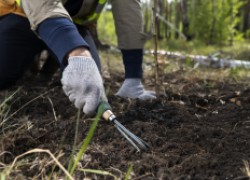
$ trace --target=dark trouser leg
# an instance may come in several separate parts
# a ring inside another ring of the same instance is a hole
[[[23,74],[30,64],[34,59],[35,55],[42,51],[42,50],[46,48],[45,44],[30,30],[30,25],[27,19],[23,17],[14,14],[10,14],[5,16],[0,19],[0,90],[8,87],[15,83]]]
[[[100,72],[101,72],[101,64],[100,59],[97,48],[94,41],[92,36],[88,29],[85,27],[81,26],[77,26],[78,30],[80,34],[87,43],[88,43],[90,52],[92,56],[95,61]]]
[[[45,80],[51,80],[56,71],[60,68],[60,66],[58,62],[57,61],[55,56],[54,55],[53,57],[51,53],[48,53],[48,56],[46,58],[45,63],[44,63],[40,72],[40,76]]]
[[[99,50],[106,50],[110,49],[110,46],[107,44],[101,44],[103,43],[99,40],[98,36],[97,27],[97,22],[93,22],[91,23],[87,26],[93,38],[94,42],[96,46]]]

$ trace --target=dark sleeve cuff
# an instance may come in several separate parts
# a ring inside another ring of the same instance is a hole
[[[69,19],[59,17],[61,18],[51,18],[44,21],[39,25],[38,30],[38,34],[52,52],[56,55],[58,59],[60,64],[63,65],[63,61],[66,55],[72,50],[78,47],[82,46],[89,47],[88,45],[81,36],[78,31],[76,27]]]
[[[123,60],[124,65],[125,69],[125,78],[142,78],[143,70],[142,71],[143,54],[143,50],[141,49],[125,50],[121,49]]]

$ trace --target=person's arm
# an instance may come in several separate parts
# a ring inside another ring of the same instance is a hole
[[[46,19],[37,26],[37,28],[36,32],[37,32],[39,37],[43,40],[53,53],[55,54],[61,65],[63,68],[67,63],[67,59],[70,53],[76,49],[80,47],[85,48],[86,51],[88,49],[88,45],[81,36],[78,31],[75,25],[70,20],[70,19],[63,17],[56,17],[54,18],[50,18]],[[79,53],[74,53],[74,55],[80,55],[81,52],[77,51]],[[89,52],[87,56],[91,57]]]
[[[21,0],[21,5],[25,13],[29,20],[31,27],[46,44],[51,51],[56,55],[61,65],[65,67],[61,80],[63,89],[65,93],[77,108],[81,108],[88,115],[94,115],[101,101],[107,101],[104,90],[102,79],[99,71],[95,62],[88,51],[88,45],[81,36],[72,21],[68,13],[63,6],[60,0],[55,0],[51,1],[45,0]]]

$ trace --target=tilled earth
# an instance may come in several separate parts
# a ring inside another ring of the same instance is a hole
[[[220,81],[204,79],[188,80],[178,79],[178,73],[173,75],[177,78],[171,85],[183,85],[181,90],[168,88],[170,83],[161,84],[161,90],[165,89],[155,101],[142,101],[119,98],[113,95],[122,81],[121,74],[113,74],[111,79],[105,79],[105,85],[109,88],[108,99],[119,121],[135,134],[143,139],[151,145],[151,149],[145,152],[137,152],[118,132],[109,122],[100,121],[91,143],[79,164],[82,168],[104,170],[123,180],[131,164],[132,166],[131,179],[155,180],[190,179],[194,180],[209,179],[248,179],[246,170],[250,157],[250,89],[245,84],[233,81]],[[11,164],[15,157],[30,150],[37,148],[50,150],[66,168],[72,151],[76,129],[77,111],[64,94],[59,84],[55,82],[49,85],[28,79],[10,101],[5,106],[1,106],[0,167],[4,168]],[[65,177],[62,171],[53,163],[51,158],[45,154],[37,153],[17,159],[22,164],[11,170],[10,178],[15,179],[46,179],[51,172],[58,173],[56,177]],[[93,120],[81,114],[76,145],[80,148],[80,143],[84,140]],[[113,177],[76,171],[75,179],[113,179]],[[20,86],[16,86],[6,91],[1,92],[1,102]],[[146,83],[147,87],[153,89],[152,83]],[[169,82],[169,79],[161,79],[165,82]],[[9,117],[6,122],[1,121]]]

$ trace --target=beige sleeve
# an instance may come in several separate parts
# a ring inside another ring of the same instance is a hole
[[[121,49],[139,49],[143,48],[145,41],[146,37],[144,33],[143,32],[143,17],[141,8],[141,4],[139,0],[111,0],[113,16],[115,21],[116,31],[118,39],[118,47]]]
[[[38,25],[43,21],[46,19],[50,18],[59,17],[65,17],[71,19],[68,13],[63,6],[62,1],[60,0],[21,0],[21,6],[26,15],[30,22],[32,30],[36,30]]]

